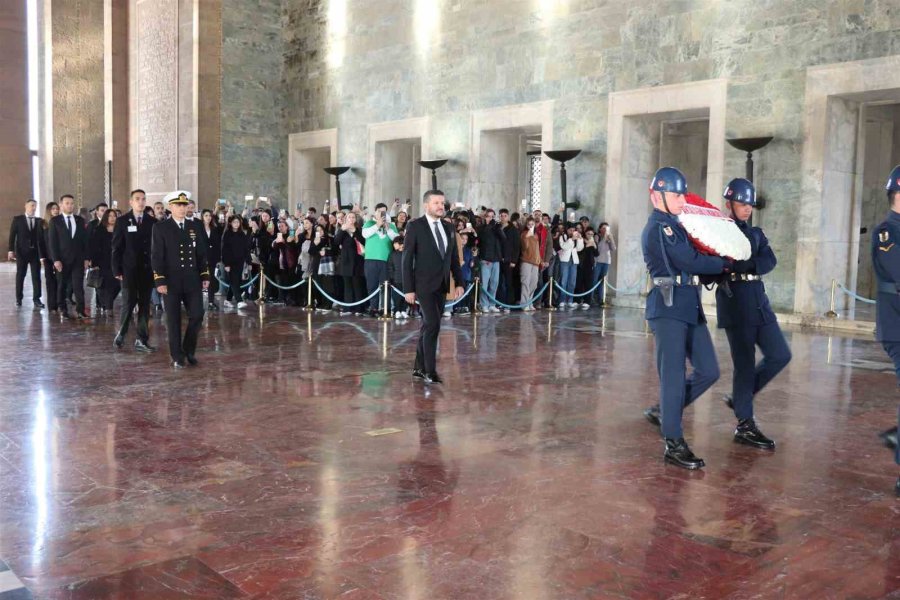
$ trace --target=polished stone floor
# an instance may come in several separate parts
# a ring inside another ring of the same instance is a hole
[[[731,372],[724,335],[714,334],[724,378],[686,414],[688,438],[709,467],[695,474],[662,464],[659,438],[640,414],[657,396],[652,344],[639,313],[629,309],[456,318],[445,323],[439,358],[446,385],[428,390],[409,378],[418,322],[403,324],[315,315],[274,307],[210,316],[202,333],[199,368],[173,373],[163,352],[148,356],[112,349],[113,320],[63,324],[40,312],[12,307],[12,279],[0,275],[0,328],[0,558],[38,599],[284,598],[409,599],[755,598],[842,599],[900,598],[900,501],[891,493],[898,469],[874,435],[896,418],[897,388],[884,355],[873,341],[789,330],[795,361],[758,399],[758,420],[780,446],[771,454],[732,444],[733,417],[722,402]],[[153,322],[153,343],[164,347],[164,326]]]

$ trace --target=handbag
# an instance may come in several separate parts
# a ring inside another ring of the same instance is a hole
[[[321,257],[318,271],[318,275],[323,276],[329,276],[333,275],[335,271],[333,259],[329,256],[324,256],[326,257]]]
[[[87,271],[85,277],[85,281],[87,286],[95,289],[102,287],[102,278],[99,267],[90,267]]]

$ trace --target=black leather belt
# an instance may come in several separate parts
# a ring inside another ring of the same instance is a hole
[[[693,275],[683,280],[679,274],[674,277],[654,277],[652,281],[654,286],[658,287],[676,285],[674,286],[690,285],[695,286],[700,285],[700,277],[696,275]]]
[[[762,281],[762,276],[754,274],[740,273],[731,273],[728,277],[729,281],[734,282]]]

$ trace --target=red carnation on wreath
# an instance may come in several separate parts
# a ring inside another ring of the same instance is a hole
[[[750,258],[752,250],[749,241],[737,226],[732,219],[715,206],[709,203],[697,194],[689,193],[684,196],[687,203],[678,218],[692,243],[698,251],[704,254],[726,257],[735,260],[746,260]]]

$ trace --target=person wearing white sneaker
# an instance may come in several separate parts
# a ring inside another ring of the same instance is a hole
[[[575,287],[579,262],[579,252],[583,250],[584,242],[580,233],[571,225],[558,239],[559,249],[557,253],[559,259],[560,273],[560,286],[563,290],[561,299],[561,307],[565,306],[569,310],[574,309],[574,299],[573,294]]]

